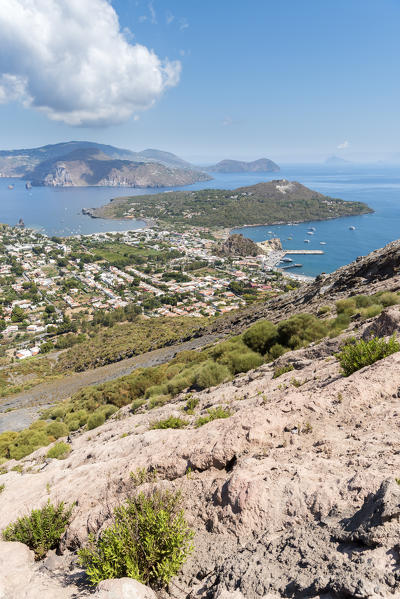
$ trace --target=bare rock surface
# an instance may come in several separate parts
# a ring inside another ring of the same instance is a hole
[[[387,599],[400,597],[399,545],[400,488],[396,481],[400,471],[399,429],[400,425],[400,352],[343,378],[335,354],[346,335],[282,356],[276,364],[266,364],[213,389],[196,394],[199,403],[193,416],[183,412],[186,399],[184,393],[169,404],[148,412],[131,414],[128,407],[119,411],[105,425],[72,438],[70,455],[64,460],[48,460],[45,447],[20,462],[24,473],[10,471],[15,462],[8,463],[9,472],[0,478],[5,487],[0,496],[0,530],[18,517],[51,501],[77,502],[70,525],[60,545],[61,556],[53,552],[43,563],[34,562],[31,552],[19,544],[0,543],[0,599],[56,597],[62,599],[85,597],[88,592],[74,558],[74,551],[86,541],[88,533],[109,525],[112,507],[122,502],[128,493],[137,492],[129,473],[139,468],[158,470],[157,482],[140,485],[140,491],[158,487],[182,491],[186,517],[195,532],[194,552],[166,592],[156,593],[160,598],[251,599],[299,598],[304,599]],[[137,590],[123,580],[104,583],[93,595],[105,599],[155,596],[147,589]],[[195,420],[213,406],[227,406],[233,415],[195,428]],[[152,421],[178,415],[189,423],[185,429],[151,430]],[[274,379],[274,367],[290,361],[295,369]],[[398,308],[390,308],[380,318],[397,322]],[[359,337],[371,323],[353,331]],[[17,591],[9,586],[14,578]]]

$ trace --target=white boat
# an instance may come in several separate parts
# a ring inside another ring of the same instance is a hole
[[[282,257],[282,262],[292,262],[293,260],[291,258],[285,257],[283,259]]]
[[[310,243],[310,240],[306,239],[305,238],[304,243]]]
[[[307,231],[307,234],[310,235],[314,235],[314,231]]]
[[[354,230],[357,228],[355,226],[351,226],[350,225],[349,230]]]
[[[326,242],[322,241],[321,240],[320,245],[326,245]]]

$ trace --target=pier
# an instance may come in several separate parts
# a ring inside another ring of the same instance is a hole
[[[320,255],[324,254],[324,250],[307,250],[303,249],[305,250],[283,250],[285,251],[285,255]]]

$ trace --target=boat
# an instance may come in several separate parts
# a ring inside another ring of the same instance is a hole
[[[293,238],[292,237],[288,237],[287,240],[292,240]]]
[[[314,231],[307,231],[307,234],[310,235],[314,235]]]
[[[296,267],[301,267],[304,265],[300,264],[297,263],[292,266],[298,268]]]
[[[316,229],[315,227],[309,227],[310,232],[311,231],[314,231],[315,233]]]
[[[283,259],[282,257],[282,262],[292,262],[293,260],[291,258],[285,257]]]
[[[310,240],[306,239],[305,238],[304,243],[310,243]]]
[[[27,189],[31,189],[32,187],[31,183],[28,181],[27,183],[26,181],[25,188]]]
[[[8,184],[8,189],[11,190],[15,189],[14,188],[14,185],[10,184],[9,186]]]
[[[322,241],[321,240],[320,245],[326,245],[326,242]]]
[[[349,230],[354,230],[357,228],[355,226],[351,226],[350,225]]]

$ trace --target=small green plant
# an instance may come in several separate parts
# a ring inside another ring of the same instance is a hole
[[[22,465],[16,465],[10,469],[12,470],[10,471],[15,471],[21,474],[22,474],[23,470],[23,469]]]
[[[209,413],[205,416],[199,417],[196,421],[195,426],[198,428],[216,419],[221,419],[228,418],[233,413],[228,409],[222,407],[222,406],[218,406],[215,408],[210,408],[206,411]]]
[[[318,315],[321,316],[327,314],[331,312],[331,309],[329,305],[324,305],[326,306],[321,306],[318,311]]]
[[[138,468],[134,471],[130,472],[130,478],[135,488],[145,483],[157,482],[158,475],[157,470],[146,470],[146,468]]]
[[[8,472],[7,468],[3,467],[5,466],[0,466],[0,475],[3,475],[7,473]]]
[[[56,547],[70,520],[73,506],[67,507],[64,502],[60,502],[56,505],[51,504],[49,499],[47,503],[42,509],[32,510],[31,514],[20,518],[15,522],[9,525],[3,532],[3,537],[5,541],[17,541],[26,544],[35,554],[35,558],[38,560],[43,558],[49,550]]]
[[[134,414],[135,413],[146,403],[146,400],[142,399],[134,399],[131,405],[131,410]]]
[[[188,422],[187,421],[177,417],[172,416],[166,419],[152,422],[150,428],[153,429],[181,429],[187,426]]]
[[[275,368],[272,379],[275,379],[286,373],[291,371],[295,369],[294,368],[292,364],[288,364],[280,367]]]
[[[99,410],[95,412],[90,415],[87,422],[87,426],[88,430],[91,430],[100,426],[105,423],[105,416],[103,412]]]
[[[63,442],[56,442],[50,449],[47,453],[46,456],[48,458],[52,458],[62,460],[66,458],[69,454],[71,450],[70,446],[67,444]]]
[[[4,491],[5,487],[5,484],[0,484],[0,494]]]
[[[182,409],[186,414],[193,415],[195,411],[195,409],[199,403],[199,399],[195,397],[191,396],[187,399],[185,406]]]
[[[299,380],[295,378],[292,378],[290,382],[293,386],[297,388],[301,386],[303,384],[302,381]]]
[[[87,547],[79,550],[79,560],[94,586],[104,579],[129,577],[156,588],[165,587],[173,576],[178,572],[193,548],[192,540],[195,533],[188,527],[182,508],[180,510],[181,497],[180,493],[171,493],[167,491],[156,491],[148,496],[141,493],[114,510],[114,524],[105,530],[97,540],[90,535]]]
[[[387,342],[384,338],[374,337],[367,341],[362,340],[356,341],[354,339],[347,343],[337,355],[339,361],[344,375],[347,376],[360,369],[399,351],[400,351],[400,345],[394,334]]]
[[[299,431],[301,431],[301,433],[307,434],[311,433],[313,429],[312,425],[308,422],[306,422],[301,430],[299,426]]]

